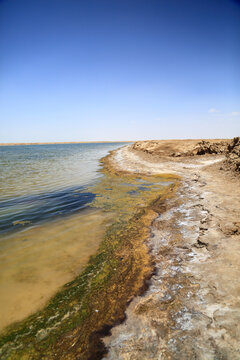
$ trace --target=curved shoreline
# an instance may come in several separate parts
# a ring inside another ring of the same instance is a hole
[[[104,339],[109,352],[104,359],[121,360],[145,358],[158,359],[226,359],[238,359],[240,351],[240,331],[239,327],[240,311],[239,307],[240,295],[238,281],[240,270],[238,259],[240,255],[240,210],[239,206],[240,192],[239,180],[229,172],[222,171],[221,163],[224,157],[220,155],[174,159],[169,157],[156,157],[152,154],[134,150],[132,146],[126,146],[112,154],[111,161],[115,169],[142,174],[174,173],[181,176],[182,180],[176,197],[168,202],[166,211],[155,219],[151,228],[154,236],[148,240],[148,245],[155,262],[155,273],[149,282],[149,287],[143,296],[134,298],[127,310],[127,320],[112,330],[112,335]]]
[[[1,334],[1,355],[3,359],[58,359],[87,359],[91,357],[101,359],[106,350],[101,338],[104,334],[108,333],[110,328],[124,319],[126,307],[133,297],[143,292],[146,286],[146,280],[150,278],[153,270],[152,260],[145,242],[150,234],[149,229],[152,222],[162,207],[166,198],[171,197],[174,191],[174,184],[165,187],[161,185],[164,180],[167,185],[168,177],[156,176],[147,176],[141,177],[124,173],[112,173],[105,164],[104,170],[105,176],[93,190],[97,194],[92,206],[108,211],[113,211],[116,215],[116,220],[108,227],[103,240],[96,255],[92,256],[85,270],[74,280],[63,287],[50,301],[46,307],[18,324],[14,324]],[[146,184],[147,188],[142,185]]]
[[[109,227],[97,253],[92,257],[83,273],[62,288],[43,310],[9,329],[1,339],[3,359],[73,359],[106,359],[117,360],[160,359],[206,359],[236,359],[240,350],[238,344],[239,335],[238,326],[240,293],[238,291],[240,243],[238,198],[240,194],[239,180],[220,170],[221,156],[194,157],[176,159],[155,157],[135,150],[129,145],[112,152],[102,160],[105,176],[95,190],[97,195],[95,206],[116,212],[118,220]],[[157,186],[161,180],[174,182],[160,191]],[[128,217],[120,218],[125,209]],[[140,197],[136,203],[135,194]],[[232,195],[233,185],[236,191]]]

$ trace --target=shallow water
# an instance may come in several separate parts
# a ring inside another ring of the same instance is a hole
[[[0,257],[0,330],[10,323],[22,319],[39,308],[64,284],[80,273],[90,256],[96,252],[111,215],[100,210],[88,207],[96,196],[91,191],[92,186],[103,176],[98,171],[100,167],[99,160],[109,152],[123,144],[117,143],[105,144],[72,144],[56,145],[12,146],[0,147]]]
[[[78,211],[84,208],[93,200],[94,196],[87,188],[95,183],[103,175],[97,171],[100,169],[99,159],[107,154],[111,150],[123,145],[122,143],[99,143],[95,144],[63,144],[41,145],[11,146],[0,147],[0,233],[17,230],[27,226]]]
[[[0,300],[0,330],[13,322],[24,318],[40,308],[60,287],[78,275],[86,264],[90,256],[96,252],[101,241],[106,227],[109,223],[111,216],[98,210],[92,209],[57,221],[45,223],[25,230],[6,237],[2,237],[0,252],[0,291],[1,295]]]

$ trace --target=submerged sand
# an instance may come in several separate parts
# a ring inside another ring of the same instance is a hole
[[[136,151],[136,146],[129,145],[112,153],[111,163],[117,170],[149,174],[170,173],[180,175],[182,180],[176,197],[168,201],[165,211],[156,218],[151,228],[152,235],[148,242],[149,249],[155,262],[155,273],[149,283],[149,288],[144,295],[133,300],[126,312],[127,319],[120,325],[112,329],[112,335],[103,339],[110,353],[103,359],[119,360],[158,359],[204,359],[214,360],[226,359],[235,360],[240,359],[240,287],[239,283],[240,269],[240,204],[240,179],[232,173],[223,170],[224,155],[190,156],[171,157],[172,148],[168,146],[164,152],[165,142],[159,141],[157,145],[150,142],[142,142]],[[190,144],[175,141],[174,145],[178,151]],[[154,147],[162,152],[152,150]]]
[[[63,285],[72,280],[83,270],[89,260],[89,256],[94,254],[97,250],[110,220],[111,215],[107,214],[95,209],[91,209],[64,219],[38,225],[34,227],[25,229],[24,231],[1,238],[0,263],[0,291],[1,295],[0,300],[0,332],[8,325],[21,320],[43,307],[47,302]]]

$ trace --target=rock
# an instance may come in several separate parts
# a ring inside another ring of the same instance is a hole
[[[171,156],[176,157],[180,157],[181,155],[181,153],[179,152],[175,152],[177,153],[172,153]]]
[[[240,234],[240,223],[234,222],[232,223],[220,223],[219,226],[222,232],[226,235],[236,235]]]
[[[197,182],[199,181],[199,176],[195,174],[192,179],[192,181]]]
[[[226,159],[225,164],[232,169],[238,172],[240,172],[240,137],[235,137],[228,146],[227,149]]]
[[[196,146],[185,154],[187,156],[201,155],[210,154],[222,154],[226,153],[227,149],[227,142],[224,142],[224,141],[212,143],[208,141],[204,140],[198,142]]]

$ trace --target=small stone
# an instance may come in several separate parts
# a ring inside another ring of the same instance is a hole
[[[240,228],[237,223],[228,223],[222,224],[222,222],[219,226],[222,232],[226,235],[236,235],[240,233]]]

